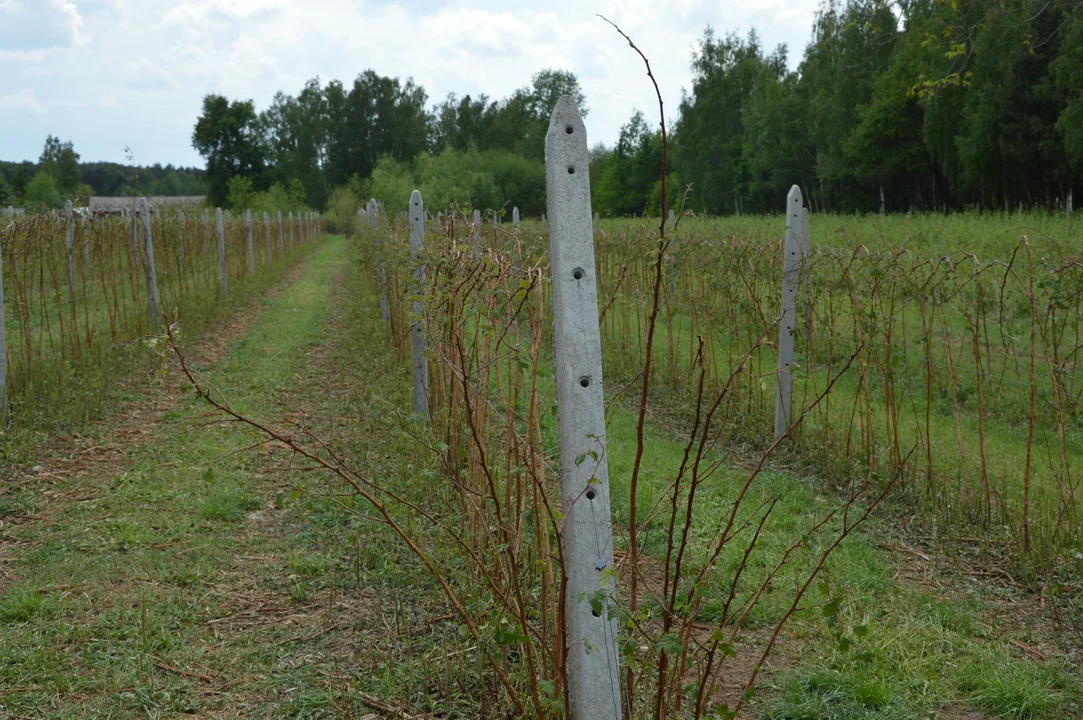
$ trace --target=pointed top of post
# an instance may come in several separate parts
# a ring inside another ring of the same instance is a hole
[[[65,202],[65,210],[68,215],[70,215],[72,211],[73,207],[71,199]]]
[[[145,215],[148,211],[148,203],[146,198],[142,197],[139,201],[139,212]]]
[[[422,196],[419,190],[415,189],[411,194],[409,205],[410,211],[410,216],[411,220],[418,216],[423,217],[424,209]]]
[[[803,205],[803,199],[801,191],[798,185],[793,184],[787,196],[787,213],[792,214],[799,213]]]
[[[223,215],[223,210],[219,207],[218,207],[215,214],[217,219],[221,219]]]
[[[563,147],[581,147],[586,148],[586,129],[575,101],[571,96],[565,95],[559,98],[551,113],[550,124],[546,139],[546,156],[548,161],[551,145],[558,139],[564,140]]]

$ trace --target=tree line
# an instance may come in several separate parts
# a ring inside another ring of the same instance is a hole
[[[268,108],[258,113],[253,100],[232,100],[219,95],[207,95],[193,134],[193,145],[206,160],[209,199],[216,204],[228,204],[234,178],[245,177],[255,192],[287,187],[294,181],[301,182],[308,206],[323,209],[334,203],[335,190],[358,197],[373,196],[391,205],[408,196],[413,187],[421,187],[431,202],[441,205],[453,203],[496,209],[511,201],[525,213],[541,213],[544,208],[544,141],[551,107],[562,94],[576,95],[584,113],[588,110],[576,76],[560,70],[543,70],[534,75],[531,84],[502,99],[450,95],[430,109],[426,91],[411,80],[383,77],[370,70],[360,74],[349,87],[336,79],[324,84],[318,78],[308,81],[296,96],[278,92]]]
[[[1083,15],[1080,1],[997,0],[943,1],[826,0],[816,15],[812,37],[796,70],[789,70],[785,45],[766,52],[756,33],[719,35],[707,27],[691,60],[691,81],[672,124],[667,203],[710,214],[777,211],[791,183],[799,184],[817,211],[911,211],[1061,207],[1072,189],[1083,190]],[[259,113],[252,102],[207,95],[192,141],[207,161],[207,184],[213,202],[228,203],[230,180],[243,175],[257,191],[300,180],[308,206],[324,208],[339,198],[372,196],[402,206],[411,188],[419,186],[434,203],[498,209],[513,203],[529,215],[544,208],[544,136],[551,107],[561,93],[575,94],[586,114],[586,102],[574,74],[544,69],[525,87],[500,100],[451,95],[429,109],[423,87],[365,71],[350,86],[313,79],[295,96],[278,93],[270,107]],[[660,210],[662,144],[658,126],[637,110],[611,147],[595,146],[590,153],[594,208],[607,215],[654,214]]]
[[[147,167],[107,162],[83,162],[70,141],[48,135],[38,161],[8,162],[0,161],[0,207],[11,205],[38,211],[61,208],[68,199],[78,206],[86,204],[90,196],[193,196],[205,194],[202,169],[155,164]]]
[[[669,206],[680,205],[682,192],[690,185],[689,209],[712,214],[779,211],[789,185],[798,183],[814,209],[845,212],[886,211],[1041,208],[1060,208],[1074,186],[1077,205],[1083,192],[1083,15],[1080,4],[1002,0],[889,2],[873,0],[842,3],[828,1],[817,14],[812,38],[796,71],[789,71],[785,46],[766,53],[756,33],[718,35],[707,29],[692,60],[692,86],[681,103],[673,130]],[[659,134],[637,113],[624,127],[613,150],[597,153],[597,201],[602,210],[621,215],[658,211],[661,146]]]

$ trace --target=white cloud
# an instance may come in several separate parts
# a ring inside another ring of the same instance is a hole
[[[81,46],[87,39],[83,33],[83,20],[75,3],[69,0],[4,0],[0,5],[0,49],[6,52],[19,51],[38,51],[60,47]]]
[[[123,160],[123,147],[130,144],[141,162],[201,163],[189,140],[206,92],[253,99],[262,109],[279,90],[295,94],[308,78],[338,79],[347,84],[366,69],[423,84],[433,103],[451,92],[500,98],[529,83],[532,74],[543,68],[568,69],[578,74],[591,110],[587,123],[591,141],[613,143],[622,125],[638,107],[656,121],[656,101],[640,60],[596,12],[618,22],[650,58],[664,95],[667,118],[675,118],[683,87],[690,86],[690,53],[709,23],[719,32],[746,32],[755,25],[767,50],[780,42],[789,43],[791,65],[800,59],[818,0],[761,0],[754,5],[740,0],[593,0],[507,3],[488,0],[455,3],[413,0],[0,0],[0,73],[9,88],[30,88],[32,92],[5,96],[1,109],[22,109],[22,113],[0,112],[0,159],[36,158],[47,132],[72,140],[85,159]],[[48,124],[28,120],[31,112],[43,113],[49,107]]]
[[[38,102],[33,91],[28,89],[25,89],[16,94],[0,95],[0,110],[27,113],[34,115],[45,115],[47,110]]]

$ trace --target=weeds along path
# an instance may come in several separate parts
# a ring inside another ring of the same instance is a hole
[[[162,717],[182,713],[198,717],[308,717],[307,709],[329,707],[328,670],[315,661],[322,646],[354,630],[346,621],[358,603],[376,602],[361,595],[339,596],[333,582],[318,588],[312,581],[329,569],[292,510],[275,510],[275,498],[304,477],[272,448],[240,453],[255,441],[250,434],[217,422],[206,428],[205,409],[171,368],[95,436],[23,479],[23,522],[0,527],[0,717]],[[209,341],[189,350],[189,360],[242,411],[273,418],[289,407],[297,421],[335,395],[327,389],[335,382],[324,347],[334,331],[329,309],[347,259],[347,241],[334,237],[316,249],[287,283],[226,323]]]

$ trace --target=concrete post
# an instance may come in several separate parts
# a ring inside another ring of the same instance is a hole
[[[159,297],[156,279],[156,272],[151,225],[151,213],[146,198],[140,198],[140,213],[142,219],[144,242],[144,251],[146,267],[146,274],[148,293],[148,306],[154,328],[159,326]]]
[[[382,320],[386,323],[390,323],[389,304],[387,294],[387,286],[386,271],[378,252],[376,258],[377,280],[377,287],[379,298],[379,303]],[[368,215],[370,226],[374,236],[373,240],[375,243],[375,232],[377,229],[379,210],[379,205],[375,199],[370,199],[368,206],[369,208]]]
[[[294,215],[292,211],[289,211],[288,219],[289,237],[289,246],[291,250],[294,246]]]
[[[885,197],[882,185],[879,187],[880,197],[880,204],[879,213],[881,216],[885,215]]]
[[[810,211],[808,207],[802,207],[802,222],[800,243],[801,247],[801,265],[799,271],[799,282],[804,314],[806,345],[804,350],[807,355],[813,324],[813,309],[811,295],[811,248],[810,225]]]
[[[594,212],[593,216],[592,229],[592,234],[595,238],[599,231],[600,221],[600,217],[598,212]]]
[[[67,261],[67,276],[69,295],[69,300],[74,303],[75,289],[73,245],[74,245],[74,216],[72,203],[69,199],[65,204],[65,209],[64,213],[65,221],[65,242]]]
[[[265,232],[266,256],[268,264],[272,259],[272,250],[271,231],[269,214],[265,211],[263,214],[263,221]]]
[[[675,213],[672,208],[668,210],[668,224],[670,231],[675,230],[676,222]]]
[[[421,193],[415,189],[411,195],[409,212],[410,226],[410,241],[411,257],[415,264],[413,275],[415,299],[412,306],[413,322],[411,333],[413,341],[414,397],[414,415],[421,418],[428,418],[427,388],[428,384],[428,364],[425,356],[426,342],[423,314],[425,310],[420,298],[424,291],[425,273],[424,265],[419,262],[419,257],[423,248],[425,229],[425,213]]]
[[[225,235],[223,221],[223,212],[221,208],[216,208],[216,219],[220,276],[220,285],[222,293],[225,299],[229,299],[226,258]]]
[[[791,366],[794,360],[794,331],[796,324],[796,305],[802,250],[802,222],[803,208],[802,195],[798,186],[793,185],[787,197],[780,330],[778,347],[776,408],[774,438],[781,437],[789,427],[792,419],[792,382]]]
[[[518,207],[513,207],[512,214],[512,220],[513,228],[517,230],[519,226],[520,222],[520,215]]]
[[[280,257],[285,254],[285,243],[283,225],[283,219],[281,211],[277,211],[277,218],[279,242]]]
[[[84,231],[82,237],[82,243],[81,243],[85,272],[89,273],[90,269],[91,258],[90,233]],[[77,223],[83,224],[84,218],[81,215],[76,218]]]
[[[137,225],[138,221],[136,208],[134,206],[132,212],[126,216],[130,221],[130,245],[132,261],[134,263],[136,262],[139,254],[138,249],[138,230]]]
[[[7,361],[7,351],[5,321],[5,310],[3,280],[3,258],[2,235],[0,235],[0,426],[6,426],[8,410],[6,391]]]
[[[1066,198],[1066,212],[1070,215],[1073,211],[1073,193],[1071,188],[1069,188]]]
[[[588,148],[585,128],[573,99],[564,95],[553,110],[546,140],[547,205],[550,215],[550,246],[554,327],[554,351],[560,449],[561,492],[564,515],[563,552],[566,572],[567,664],[570,720],[618,720],[622,717],[616,618],[609,615],[614,582],[601,583],[600,572],[613,566],[610,502],[599,323],[590,201]],[[594,596],[600,588],[607,594],[600,606],[585,599]]]
[[[246,225],[247,235],[246,241],[247,245],[247,250],[248,272],[250,276],[255,273],[255,257],[253,243],[253,238],[252,215],[251,211],[246,209],[244,217]]]

